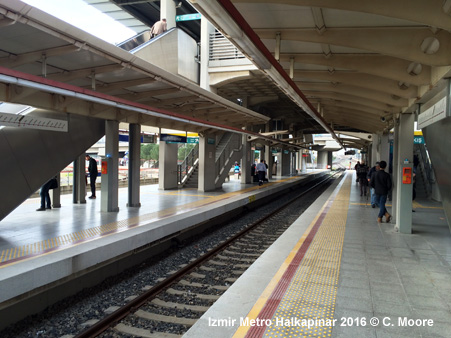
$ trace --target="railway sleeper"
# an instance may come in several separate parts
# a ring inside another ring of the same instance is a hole
[[[209,308],[208,306],[191,305],[187,304],[183,304],[172,302],[167,302],[162,300],[158,298],[156,298],[151,301],[152,304],[162,307],[170,308],[185,309],[197,312],[201,312],[202,313],[206,312]]]
[[[188,326],[192,326],[198,320],[196,319],[186,318],[182,318],[174,316],[169,316],[157,314],[141,310],[137,310],[134,314],[136,316],[143,319],[162,322],[166,322],[168,323]]]
[[[115,330],[121,333],[127,334],[129,335],[147,338],[178,338],[182,335],[178,335],[169,333],[162,333],[158,332],[154,333],[149,331],[149,330],[138,328],[133,327],[120,323],[114,327]]]
[[[193,282],[192,282],[185,280],[180,280],[179,283],[180,284],[184,286],[188,286],[192,287],[203,288],[215,289],[218,290],[223,291],[227,290],[229,286],[217,285],[209,285]]]
[[[220,255],[215,256],[220,259],[228,261],[230,260],[234,261],[238,261],[247,263],[251,263],[255,261],[255,259],[248,258],[236,257],[235,257]]]
[[[224,250],[223,253],[227,254],[236,255],[238,254],[243,256],[254,257],[259,257],[262,255],[259,253],[247,253],[232,251],[228,250]],[[238,251],[241,250],[237,248],[236,250]]]
[[[195,292],[191,292],[191,295],[195,295],[197,298],[205,300],[215,301],[220,298],[220,295],[201,294],[202,293]],[[186,291],[182,291],[171,288],[170,288],[165,291],[169,294],[183,296],[187,296],[190,294]]]

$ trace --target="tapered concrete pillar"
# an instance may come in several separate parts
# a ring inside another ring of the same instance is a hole
[[[302,154],[301,163],[301,173],[306,173],[306,171],[307,165],[306,164],[307,156],[303,156]]]
[[[128,174],[128,200],[127,207],[141,207],[140,198],[140,158],[141,136],[141,126],[138,124],[129,124],[129,151]]]
[[[332,169],[333,159],[333,153],[332,151],[328,151],[327,154],[327,165],[329,169]]]
[[[75,159],[73,166],[74,173],[73,174],[73,203],[78,204],[82,204],[86,203],[86,158],[85,160],[86,155],[83,154]]]
[[[273,170],[273,174],[275,171],[275,175],[278,176],[282,176],[281,156],[281,152],[273,154],[276,156],[273,158],[277,157],[277,164],[274,160],[273,167],[274,168],[275,166],[275,170]]]
[[[106,212],[119,212],[118,199],[118,174],[119,170],[118,166],[119,162],[119,125],[118,121],[105,121],[105,158],[101,160],[106,164],[106,171],[102,170],[101,183],[101,211]],[[101,165],[105,168],[104,164]]]
[[[216,144],[216,140],[214,136],[206,134],[199,137],[199,166],[198,191],[210,191],[215,190],[215,179],[219,173],[216,172],[215,160]]]
[[[251,173],[251,166],[253,163],[253,156],[254,152],[251,148],[251,143],[247,141],[248,137],[247,135],[242,135],[242,142],[243,146],[242,150],[241,167],[241,183],[245,184],[250,183],[252,182]]]
[[[60,196],[61,194],[61,175],[59,172],[56,176],[58,184],[58,188],[54,189],[51,190],[51,195],[52,207],[55,208],[61,208]]]
[[[217,92],[216,89],[210,87],[210,82],[209,80],[210,76],[208,72],[209,65],[210,35],[215,32],[214,26],[202,15],[201,22],[201,46],[200,44],[201,51],[200,74],[200,87],[209,91]]]
[[[287,150],[282,149],[281,153],[280,154],[280,160],[278,166],[278,174],[279,172],[279,165],[280,167],[280,175],[283,176],[289,176],[291,172],[291,153]]]
[[[372,134],[372,145],[371,150],[372,152],[371,157],[374,162],[374,163],[381,160],[380,155],[378,150],[379,148],[379,142],[380,142],[378,134]],[[385,158],[384,160],[386,161]]]
[[[395,119],[394,122],[393,146],[393,166],[392,171],[393,169],[392,179],[393,185],[392,194],[392,214],[395,221],[396,221],[397,207],[398,184],[397,181],[399,165],[398,162],[398,151],[399,127],[399,119]],[[387,167],[386,172],[389,172]],[[387,163],[389,162],[384,159]]]
[[[176,4],[174,0],[161,0],[160,3],[160,19],[166,18],[167,22],[167,28],[168,30],[174,27],[176,27]]]
[[[160,141],[159,150],[159,189],[163,190],[174,189],[178,188],[177,175],[178,144],[174,143],[167,143],[164,141]]]
[[[405,170],[410,171],[411,176],[413,173],[413,148],[414,126],[415,114],[401,114],[400,121],[398,143],[397,147],[398,149],[397,160],[398,166],[396,182],[397,182],[397,195],[396,226],[401,233],[410,234],[412,231],[412,178],[408,184],[404,180],[406,175]]]
[[[387,134],[382,134],[384,135],[380,135],[380,157],[386,159],[387,163],[389,163],[390,148],[390,144],[389,135]],[[387,167],[387,171],[388,173],[388,169]]]
[[[317,169],[325,169],[327,168],[328,152],[326,151],[318,151],[317,164]]]

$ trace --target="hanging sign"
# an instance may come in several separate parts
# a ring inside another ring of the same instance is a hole
[[[199,13],[195,13],[195,14],[177,15],[176,18],[176,22],[186,21],[199,20],[201,19],[201,14]]]
[[[186,143],[187,141],[187,137],[185,136],[174,135],[168,134],[160,134],[160,141],[164,141],[168,143]]]
[[[422,113],[418,115],[418,129],[422,129],[430,125],[447,117],[447,104],[448,98],[445,96],[431,107]]]
[[[7,126],[32,129],[50,130],[62,132],[68,132],[68,122],[64,120],[53,119],[34,116],[28,115],[20,115],[8,113],[0,112],[0,125]]]

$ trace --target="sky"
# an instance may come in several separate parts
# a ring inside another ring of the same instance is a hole
[[[82,0],[21,0],[24,2],[32,6],[40,9],[87,32],[115,45],[137,34],[134,31],[121,24],[95,8],[87,4]]]

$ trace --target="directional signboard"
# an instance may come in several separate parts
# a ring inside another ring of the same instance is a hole
[[[8,113],[0,112],[0,126],[7,126],[25,128],[33,129],[50,130],[62,132],[68,132],[68,122],[64,120],[45,118],[27,115],[20,115]]]
[[[168,134],[160,134],[160,141],[164,141],[168,143],[186,143],[187,139],[187,137],[185,136],[174,135]]]
[[[201,18],[201,14],[199,13],[194,13],[196,14],[177,15],[176,18],[176,22],[187,21],[196,20],[200,20]]]

